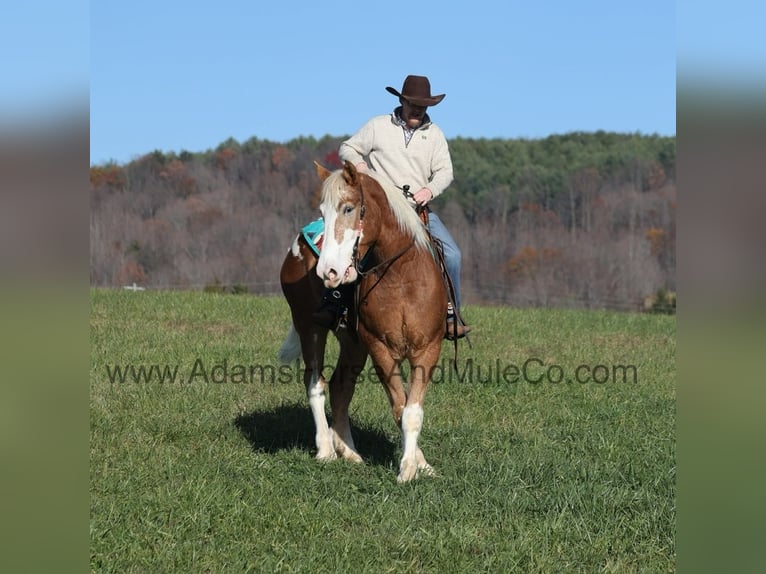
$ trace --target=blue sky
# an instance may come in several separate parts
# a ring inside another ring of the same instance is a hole
[[[372,115],[390,112],[397,100],[383,89],[389,85],[399,89],[406,74],[428,75],[434,93],[447,93],[445,100],[429,112],[449,137],[534,138],[576,130],[675,134],[675,5],[666,1],[621,2],[604,0],[524,2],[505,0],[449,4],[441,1],[371,3],[221,0],[215,3],[135,0],[91,3],[90,66],[91,163],[124,162],[155,149],[166,151],[200,151],[213,148],[230,136],[242,142],[252,137],[284,142],[299,136],[351,135]]]
[[[4,55],[0,77],[0,138],[5,125],[60,116],[91,107],[91,162],[126,161],[155,149],[199,151],[214,147],[230,136],[242,141],[254,136],[282,142],[301,135],[349,135],[372,115],[388,112],[395,103],[384,87],[398,87],[409,72],[429,75],[435,92],[448,94],[443,103],[430,111],[449,137],[539,137],[575,130],[609,130],[675,134],[676,64],[680,87],[744,89],[746,95],[761,94],[766,86],[766,43],[761,39],[766,4],[752,0],[617,1],[609,0],[474,1],[455,8],[429,0],[408,4],[390,1],[384,8],[339,2],[219,0],[215,3],[134,0],[86,1],[27,0],[5,4],[0,19],[0,49]]]

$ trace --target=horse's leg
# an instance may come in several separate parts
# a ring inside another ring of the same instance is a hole
[[[434,472],[417,446],[418,437],[422,426],[423,416],[422,403],[426,387],[430,378],[418,375],[413,365],[409,397],[405,391],[399,362],[394,359],[385,345],[378,340],[368,346],[379,377],[389,398],[395,424],[402,429],[403,454],[400,464],[400,471],[396,481],[403,483],[416,477],[418,470],[422,470],[429,474]],[[430,354],[431,366],[435,364],[439,354],[440,345],[435,352]],[[422,373],[430,374],[430,366],[428,370],[416,369]]]
[[[400,426],[402,418],[402,413],[406,404],[407,397],[404,388],[399,365],[396,360],[392,357],[388,349],[383,343],[378,340],[373,340],[368,343],[369,353],[372,358],[375,370],[388,396],[394,420],[397,426]]]
[[[290,306],[294,329],[300,335],[301,349],[305,367],[304,383],[311,412],[314,420],[316,432],[317,459],[327,460],[336,458],[332,436],[325,413],[326,383],[322,374],[327,331],[314,323],[311,318],[311,313],[316,309],[321,297],[321,283],[314,272],[316,257],[308,246],[299,236],[295,241],[286,257],[280,272],[280,280],[284,294]]]
[[[410,481],[421,472],[428,475],[434,475],[433,468],[427,462],[418,444],[419,435],[422,429],[424,415],[423,404],[425,396],[431,377],[433,369],[438,360],[441,346],[437,344],[432,344],[417,355],[410,357],[411,370],[409,391],[406,405],[403,410],[401,423],[403,446],[403,454],[400,463],[400,471],[396,481],[401,483]]]
[[[336,368],[330,380],[330,400],[332,412],[332,429],[335,451],[339,457],[355,462],[362,462],[362,458],[356,450],[351,433],[348,412],[355,388],[356,381],[364,366],[367,357],[367,353],[364,346],[358,342],[353,341],[348,335],[343,334],[339,337],[340,347],[340,354]]]
[[[316,458],[322,460],[331,460],[336,458],[332,436],[325,412],[325,404],[327,385],[322,373],[327,331],[312,325],[301,332],[301,344],[305,366],[304,383],[311,412],[313,416],[316,431],[315,438],[317,449]]]

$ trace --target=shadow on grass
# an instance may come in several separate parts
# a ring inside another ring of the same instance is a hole
[[[295,403],[284,405],[264,411],[255,411],[238,416],[234,422],[235,426],[248,441],[254,451],[273,454],[285,450],[300,449],[315,455],[315,433],[312,415],[307,405]],[[377,429],[356,426],[352,419],[351,432],[358,451],[367,464],[386,466],[396,463],[396,445]]]

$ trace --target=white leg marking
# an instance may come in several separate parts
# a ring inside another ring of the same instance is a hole
[[[397,478],[398,483],[407,482],[415,478],[419,470],[423,470],[427,474],[433,474],[433,470],[427,462],[417,444],[420,432],[422,428],[424,415],[422,406],[418,404],[405,406],[402,416],[403,455],[400,464],[400,472]]]
[[[317,375],[315,371],[307,392],[309,405],[313,415],[316,429],[316,433],[315,438],[318,451],[316,457],[321,460],[331,460],[336,458],[331,434],[325,413],[325,383],[323,379]]]

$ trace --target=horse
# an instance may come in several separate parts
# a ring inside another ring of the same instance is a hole
[[[316,170],[321,182],[321,211],[325,228],[323,243],[318,259],[301,235],[294,241],[281,267],[280,282],[291,311],[292,325],[279,353],[281,362],[291,363],[301,354],[305,365],[304,383],[316,430],[317,460],[343,459],[362,462],[351,435],[348,412],[357,378],[364,368],[368,354],[388,397],[395,423],[401,429],[403,450],[396,482],[403,483],[434,472],[417,444],[424,418],[423,404],[433,371],[440,354],[447,310],[447,293],[431,247],[427,229],[401,192],[346,162],[343,168],[332,172],[316,163]],[[319,306],[324,288],[334,289],[342,284],[356,284],[356,316],[350,328],[335,330],[340,349],[338,360],[328,384],[323,375],[324,355],[328,329],[313,323],[312,314]],[[405,360],[409,363],[410,381],[406,392],[401,367]],[[332,422],[329,426],[325,413],[325,401],[329,385]]]

